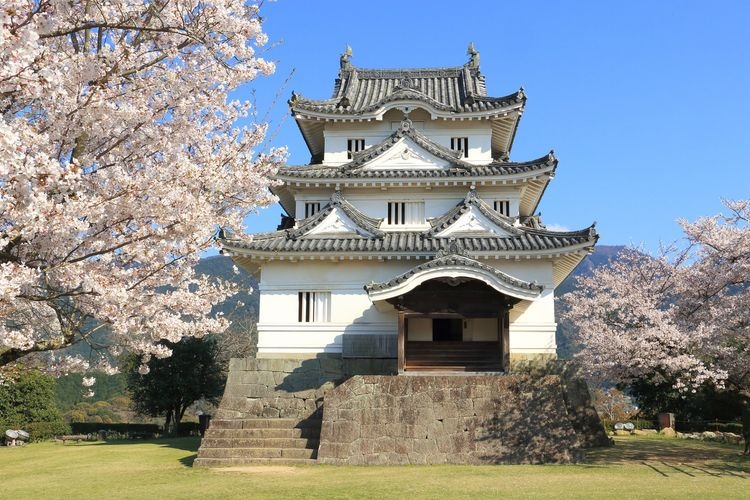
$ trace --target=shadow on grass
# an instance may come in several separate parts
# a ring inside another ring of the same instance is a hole
[[[750,472],[750,457],[741,456],[741,449],[736,446],[690,440],[662,438],[634,437],[615,438],[615,446],[608,448],[597,448],[586,450],[586,463],[591,465],[610,464],[647,463],[646,462],[666,464],[671,468],[676,464],[693,464],[697,465],[711,463],[717,465],[732,466],[744,473]],[[689,472],[681,471],[689,476]]]
[[[192,455],[179,459],[179,461],[183,466],[188,467],[192,467],[194,462],[197,457],[197,453],[192,454]]]
[[[150,439],[114,440],[95,443],[96,445],[105,446],[135,446],[147,444],[152,444],[162,447],[186,451],[195,452],[188,456],[180,458],[178,462],[187,467],[192,467],[193,463],[197,456],[197,452],[201,439],[200,437],[189,436],[191,437],[162,438]]]
[[[187,437],[166,438],[144,439],[118,440],[110,440],[99,443],[109,445],[127,445],[150,444],[154,444],[170,448],[188,451],[197,451],[201,438],[193,436]]]

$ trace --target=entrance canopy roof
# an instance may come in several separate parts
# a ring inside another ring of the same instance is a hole
[[[537,283],[520,280],[498,270],[459,253],[457,249],[439,252],[435,259],[419,265],[384,283],[370,283],[364,287],[373,302],[383,301],[406,294],[427,281],[437,279],[458,284],[465,280],[476,280],[484,283],[498,292],[517,299],[532,300],[538,297],[544,288]]]

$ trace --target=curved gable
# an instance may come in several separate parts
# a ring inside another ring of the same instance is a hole
[[[440,253],[438,257],[424,264],[419,265],[385,283],[371,283],[364,287],[373,302],[385,300],[405,294],[427,281],[441,278],[454,279],[465,278],[478,280],[486,284],[500,293],[519,299],[528,300],[533,300],[541,294],[543,286],[515,278],[492,267],[465,256],[453,253],[447,255]]]

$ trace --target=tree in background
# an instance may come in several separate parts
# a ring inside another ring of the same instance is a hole
[[[176,343],[162,341],[172,352],[171,357],[160,359],[154,358],[147,362],[149,370],[147,374],[142,374],[133,369],[128,369],[128,388],[131,394],[134,408],[137,412],[146,415],[165,418],[165,432],[176,433],[187,408],[198,400],[203,399],[215,404],[219,401],[223,391],[225,381],[216,340],[211,336],[201,338],[185,338]],[[141,361],[134,360],[134,364]]]
[[[689,244],[681,250],[667,249],[655,258],[633,248],[623,252],[619,259],[578,280],[579,289],[564,296],[565,317],[576,325],[578,341],[584,346],[578,357],[590,373],[603,379],[623,383],[667,384],[684,397],[690,397],[706,384],[733,393],[748,408],[750,399],[750,200],[725,203],[731,214],[699,219],[694,223],[680,221]],[[750,431],[746,425],[745,432],[747,442]]]
[[[22,429],[30,433],[32,440],[40,440],[69,432],[69,427],[65,423],[60,412],[55,403],[54,387],[55,383],[54,379],[35,370],[21,372],[12,379],[7,379],[0,386],[0,434],[7,429]]]
[[[122,373],[110,375],[93,370],[87,377],[79,373],[73,373],[57,378],[55,386],[55,394],[58,407],[64,411],[80,403],[94,403],[113,399],[125,393],[127,384],[126,375]],[[95,379],[95,384],[90,388],[85,386],[84,382],[88,383],[91,378]],[[88,395],[93,388],[93,395]]]
[[[638,408],[633,405],[632,399],[620,390],[616,388],[610,388],[606,389],[598,388],[592,393],[592,401],[599,415],[603,418],[612,422],[625,422],[633,418],[638,412]]]
[[[257,4],[240,0],[106,0],[4,0],[0,5],[0,310],[0,368],[32,353],[51,352],[85,341],[95,348],[134,351],[145,363],[152,357],[169,356],[169,346],[186,336],[200,336],[226,328],[226,320],[210,316],[211,307],[232,293],[232,286],[197,275],[193,269],[202,251],[213,245],[217,227],[243,231],[243,217],[272,200],[269,177],[286,157],[283,148],[259,154],[267,125],[237,126],[251,114],[250,103],[230,100],[228,95],[243,83],[274,72],[274,64],[258,56],[266,41]],[[51,362],[61,372],[89,368],[87,359],[53,355]],[[103,346],[95,332],[110,330]]]

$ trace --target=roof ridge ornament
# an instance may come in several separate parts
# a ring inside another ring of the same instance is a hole
[[[299,94],[294,91],[293,90],[290,98],[287,102],[290,108],[296,106],[296,105],[300,99],[300,94]]]
[[[458,242],[454,236],[448,239],[448,243],[446,247],[439,250],[435,255],[435,259],[438,259],[453,256],[459,256],[468,258],[472,258],[471,257],[468,252],[459,241]]]
[[[474,47],[473,40],[469,45],[466,53],[470,56],[470,60],[467,62],[466,66],[470,69],[479,69],[480,60],[480,56],[478,51]]]
[[[343,199],[343,197],[339,188],[338,186],[334,191],[331,196],[330,201],[332,205],[338,205],[342,203]]]
[[[340,59],[340,70],[349,70],[353,69],[353,65],[351,64],[350,59],[353,55],[353,52],[350,46],[347,44],[345,51],[341,54]]]

